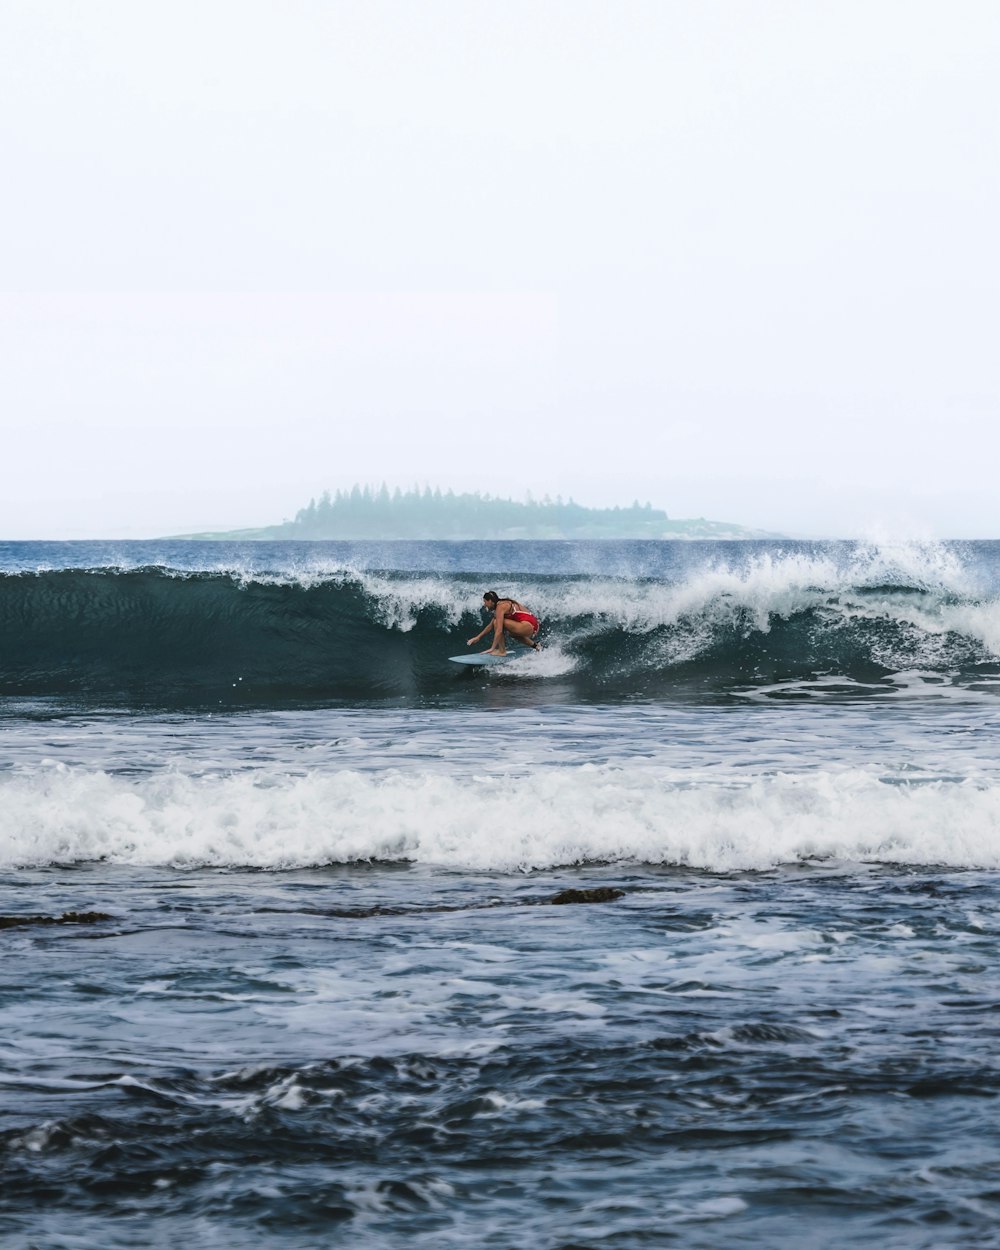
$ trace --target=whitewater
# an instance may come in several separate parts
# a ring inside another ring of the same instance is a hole
[[[0,1234],[10,1247],[227,1246],[684,1247],[999,1246],[996,1018],[1000,1007],[1000,543],[170,543],[0,543],[0,942]],[[490,672],[447,663],[481,627],[484,589],[515,595],[542,619],[542,647]]]

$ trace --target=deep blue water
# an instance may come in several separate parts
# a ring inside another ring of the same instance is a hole
[[[536,1247],[1000,1247],[999,881],[1000,842],[1000,544],[247,544],[0,544],[0,915],[34,921],[0,930],[0,1236],[5,1247]],[[513,593],[541,616],[543,649],[494,672],[463,672],[447,662],[479,628],[483,589]],[[602,889],[605,901],[556,903],[561,891]],[[39,923],[84,911],[108,917],[84,923]]]

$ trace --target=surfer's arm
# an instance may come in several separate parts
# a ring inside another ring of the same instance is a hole
[[[470,646],[478,642],[489,632],[493,629],[493,623],[491,620],[484,629],[477,635],[467,640],[467,645]]]

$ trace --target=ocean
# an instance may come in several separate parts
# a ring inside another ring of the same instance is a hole
[[[1000,543],[162,543],[0,543],[0,1243],[8,1250],[431,1248],[590,1250],[877,1247],[882,1250],[1000,1247]],[[489,672],[448,664],[482,626],[481,594],[512,594],[542,618],[542,647]]]

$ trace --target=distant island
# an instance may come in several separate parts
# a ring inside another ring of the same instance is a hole
[[[679,520],[669,518],[666,512],[635,501],[629,507],[591,508],[557,497],[519,501],[472,493],[413,488],[407,492],[355,485],[351,491],[327,492],[281,524],[252,529],[179,535],[189,540],[257,540],[276,541],[325,540],[616,539],[729,539],[774,538],[780,535],[702,518]]]

